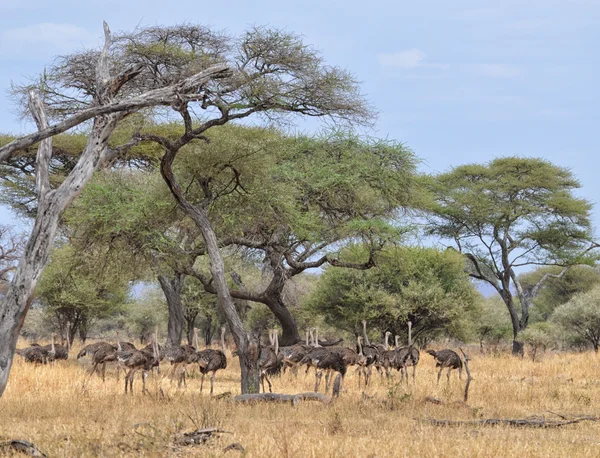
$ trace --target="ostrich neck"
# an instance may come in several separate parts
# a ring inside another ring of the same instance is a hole
[[[363,351],[361,341],[359,337],[357,340],[357,341],[359,349],[359,355],[362,356],[363,356]]]
[[[54,352],[55,352],[55,338],[54,333],[52,336],[51,351]]]
[[[363,322],[363,330],[364,340],[366,345],[370,345],[370,342],[368,338],[366,326],[366,322],[364,320]]]
[[[221,335],[221,339],[222,351],[224,355],[226,353],[224,337],[224,332],[222,332]]]
[[[384,347],[386,351],[389,350],[389,335],[386,331],[385,338],[385,340]]]
[[[408,325],[408,344],[409,346],[412,345],[412,324],[409,320]]]

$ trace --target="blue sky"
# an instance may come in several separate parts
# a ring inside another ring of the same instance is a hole
[[[385,1],[248,1],[208,2],[190,1],[0,0],[0,88],[9,89],[11,81],[19,81],[41,70],[55,55],[98,44],[102,34],[102,20],[106,20],[114,31],[129,30],[137,26],[194,22],[237,33],[252,25],[268,25],[302,34],[307,42],[322,50],[327,61],[352,71],[362,83],[363,91],[380,116],[371,134],[406,142],[422,160],[422,171],[437,172],[462,163],[483,162],[504,155],[540,156],[572,169],[584,186],[580,193],[595,204],[600,191],[598,117],[600,59],[598,54],[600,9],[599,1],[439,1],[409,2]],[[3,93],[0,106],[0,132],[29,132],[32,127],[19,121]],[[0,207],[0,222],[9,223],[14,217]],[[596,211],[594,221],[600,226]]]

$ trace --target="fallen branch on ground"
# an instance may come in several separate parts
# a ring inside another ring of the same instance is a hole
[[[306,393],[292,394],[262,393],[258,394],[247,394],[239,395],[234,398],[234,402],[239,403],[269,402],[284,403],[290,403],[295,406],[302,401],[313,400],[325,403],[330,403],[331,399],[330,397],[320,393],[310,392],[304,392]]]
[[[600,417],[592,416],[582,416],[560,421],[540,419],[497,419],[493,418],[480,420],[469,420],[465,421],[451,420],[442,420],[430,418],[428,419],[417,419],[417,420],[437,426],[499,426],[504,425],[518,427],[528,427],[545,428],[560,427],[585,421],[600,421]]]
[[[218,428],[203,428],[205,429],[200,429],[177,436],[174,440],[174,444],[181,446],[198,445],[203,444],[210,439],[213,435],[217,435],[223,433],[232,433],[229,431],[222,430]]]

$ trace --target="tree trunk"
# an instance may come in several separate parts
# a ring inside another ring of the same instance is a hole
[[[515,306],[513,297],[509,290],[507,285],[501,292],[501,296],[508,310],[510,315],[513,332],[513,344],[512,351],[513,355],[523,356],[524,352],[524,344],[516,339],[521,329],[519,317]]]
[[[84,345],[87,339],[88,329],[88,318],[84,317],[81,322],[78,329],[80,342],[83,346]],[[73,340],[70,341],[73,342]]]
[[[212,316],[208,315],[206,319],[206,322],[204,330],[204,338],[205,344],[206,346],[210,346],[212,342],[213,334],[214,336],[214,331],[212,323]]]
[[[209,256],[212,279],[220,305],[234,339],[236,346],[241,368],[241,389],[243,394],[258,392],[259,387],[257,382],[260,347],[256,340],[251,338],[246,331],[230,293],[225,274],[225,269],[216,234],[208,217],[207,208],[211,201],[209,195],[205,190],[206,198],[204,203],[196,206],[187,201],[183,191],[177,182],[173,173],[172,167],[177,151],[167,149],[161,161],[161,173],[172,194],[181,208],[189,215],[200,230],[206,246],[206,252]]]
[[[519,300],[521,304],[521,317],[519,325],[519,330],[521,331],[526,329],[528,325],[530,307],[532,307],[533,299],[524,294],[519,296]]]
[[[258,368],[259,352],[256,343],[251,344],[249,336],[244,327],[229,291],[225,274],[225,267],[218,244],[218,241],[207,214],[205,208],[195,208],[191,215],[203,235],[210,261],[210,269],[219,301],[232,333],[237,348],[241,371],[241,388],[242,394],[253,393],[258,393],[259,389],[258,379],[259,375]]]
[[[252,354],[247,354],[241,355],[238,351],[241,373],[241,390],[242,394],[259,393],[260,391],[260,373],[258,363],[258,358]]]
[[[182,335],[185,322],[185,312],[181,298],[181,291],[184,275],[176,271],[173,277],[169,278],[165,275],[158,275],[158,279],[166,299],[168,307],[168,312],[169,316],[168,321],[167,347],[179,347],[181,344]]]
[[[198,313],[197,312],[195,313],[187,313],[185,316],[186,321],[187,325],[187,337],[188,345],[194,345],[194,332],[195,324]]]
[[[267,296],[266,304],[278,320],[282,328],[282,336],[280,340],[280,346],[290,346],[302,341],[298,332],[297,324],[295,319],[288,308],[284,305],[281,299],[277,297]]]

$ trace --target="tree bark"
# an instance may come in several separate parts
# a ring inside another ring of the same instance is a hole
[[[184,275],[176,271],[171,279],[164,275],[158,275],[158,280],[166,299],[168,307],[168,324],[167,347],[179,347],[181,344],[182,335],[185,322],[185,311],[181,299],[181,291]]]
[[[290,311],[283,303],[280,297],[267,296],[265,303],[277,319],[282,327],[282,336],[280,340],[280,346],[290,346],[302,341],[299,334],[296,320]]]
[[[48,169],[41,169],[35,172],[44,176],[37,179],[39,198],[38,210],[32,231],[23,256],[20,261],[4,301],[0,306],[0,397],[6,388],[18,337],[26,315],[33,299],[33,294],[47,261],[61,217],[68,206],[82,190],[94,173],[99,168],[110,137],[117,124],[117,117],[113,116],[96,119],[84,151],[75,167],[58,189],[52,191],[47,183]],[[51,139],[46,139],[41,143],[37,158],[46,155],[40,150],[45,149],[51,154]],[[48,159],[38,161],[38,165],[48,163]]]
[[[195,324],[198,313],[197,312],[195,313],[188,313],[185,315],[185,319],[187,324],[187,337],[188,345],[194,345],[194,332]]]
[[[204,339],[206,347],[211,345],[214,332],[212,320],[212,316],[208,315],[206,319],[206,322],[204,330]]]

